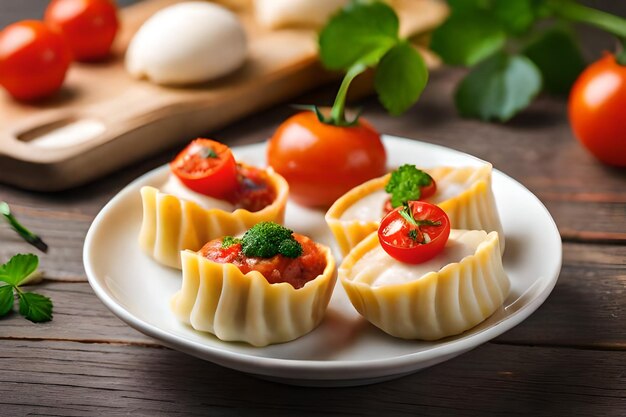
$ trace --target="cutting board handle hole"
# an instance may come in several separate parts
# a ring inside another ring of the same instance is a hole
[[[62,148],[69,147],[91,141],[102,135],[107,130],[103,122],[93,118],[81,118],[70,117],[43,124],[18,134],[17,139],[23,142],[28,142],[30,145],[45,148]]]

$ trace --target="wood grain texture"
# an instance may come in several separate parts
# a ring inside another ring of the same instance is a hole
[[[596,351],[561,348],[531,348],[488,344],[446,363],[400,379],[367,387],[309,389],[282,385],[256,379],[170,350],[130,346],[60,342],[3,341],[0,359],[0,406],[4,415],[58,415],[73,416],[96,415],[174,415],[251,416],[261,415],[286,416],[301,415],[372,416],[387,415],[476,416],[557,416],[622,416],[626,405],[626,352]]]

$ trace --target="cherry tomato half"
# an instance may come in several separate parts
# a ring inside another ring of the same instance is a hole
[[[0,34],[0,84],[15,98],[19,100],[34,100],[48,96],[57,91],[62,85],[71,61],[71,52],[62,35],[52,30],[42,22],[33,20],[27,20],[8,25]]]
[[[116,5],[110,0],[52,0],[46,10],[44,20],[51,27],[63,33],[68,42],[76,60],[83,61],[99,60],[108,56],[119,27]]]
[[[378,232],[379,241],[383,249],[391,256],[401,262],[412,264],[418,264],[433,258],[444,249],[450,233],[450,222],[448,217],[442,209],[435,205],[421,201],[410,201],[408,205],[396,208],[382,219]],[[407,219],[408,215],[412,220]]]
[[[227,146],[218,142],[207,139],[195,139],[170,163],[170,169],[180,180],[186,186],[193,191],[216,198],[225,199],[238,190],[237,166],[233,154]]]
[[[592,64],[583,71],[572,88],[569,99],[569,117],[572,128],[577,139],[597,158],[604,163],[617,166],[626,166],[626,66],[618,64],[614,55],[608,54],[604,57]]]
[[[281,124],[269,142],[268,149],[268,163],[287,180],[290,186],[290,196],[298,203],[308,206],[326,207],[331,205],[336,199],[355,186],[385,173],[386,157],[385,149],[376,130],[365,120],[361,118],[357,126],[339,127],[320,122],[314,112],[301,112],[291,117]]]

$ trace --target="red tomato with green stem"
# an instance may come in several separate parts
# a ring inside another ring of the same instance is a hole
[[[110,53],[111,48],[119,27],[116,6],[112,0],[52,0],[46,10],[44,19],[47,24],[64,34],[69,44],[75,59],[79,61],[92,61],[106,58]]]
[[[290,195],[296,202],[308,206],[329,207],[336,199],[355,186],[385,173],[386,153],[377,131],[365,120],[361,118],[356,124],[348,126],[340,126],[321,121],[313,111],[297,113],[281,124],[271,139],[268,146],[268,163],[289,182]]]
[[[209,139],[195,139],[170,163],[170,169],[186,187],[198,193],[221,199],[227,199],[237,192],[239,186],[237,165],[230,149],[225,145]]]
[[[381,246],[389,255],[401,262],[412,264],[422,263],[431,259],[443,251],[450,234],[450,222],[448,217],[442,209],[435,205],[421,201],[411,201],[392,211],[384,217],[378,230],[378,235]]]
[[[607,164],[617,166],[626,166],[626,54],[623,50],[620,64],[616,55],[608,54],[585,69],[575,83],[570,93],[568,110],[570,122],[575,135],[582,145],[587,149],[598,159]]]
[[[15,99],[27,101],[40,99],[49,96],[59,90],[64,81],[69,66],[71,62],[71,52],[63,36],[51,29],[42,22],[33,20],[27,20],[15,23],[8,26],[0,32],[0,83]]]

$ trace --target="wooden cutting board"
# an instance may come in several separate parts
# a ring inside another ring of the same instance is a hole
[[[18,103],[4,93],[0,93],[0,182],[32,190],[49,191],[61,190],[82,184],[179,143],[183,144],[195,137],[221,127],[257,110],[288,99],[340,76],[323,70],[317,60],[316,35],[312,30],[296,29],[270,30],[259,27],[251,10],[237,10],[247,31],[249,42],[249,55],[244,67],[232,74],[212,82],[185,88],[164,87],[133,79],[124,69],[124,52],[131,38],[145,20],[160,9],[178,1],[174,0],[147,0],[120,11],[121,27],[112,58],[106,62],[94,64],[73,63],[63,88],[55,97],[37,104]],[[436,0],[396,0],[404,34],[429,32],[446,17],[447,10],[444,4]]]

